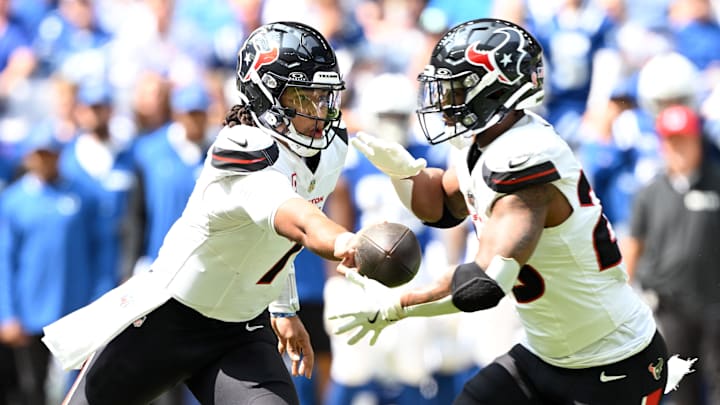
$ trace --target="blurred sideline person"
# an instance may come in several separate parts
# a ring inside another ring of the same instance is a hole
[[[678,105],[665,108],[658,115],[656,125],[666,170],[637,193],[633,207],[626,259],[628,271],[639,283],[640,287],[654,298],[651,302],[656,302],[655,314],[669,349],[699,357],[698,372],[689,375],[679,389],[668,396],[669,403],[680,405],[720,404],[720,266],[720,254],[716,242],[720,236],[720,169],[716,162],[709,159],[704,144],[699,116],[690,107]]]
[[[95,222],[97,242],[97,269],[99,273],[92,288],[92,300],[96,299],[119,284],[123,272],[132,265],[130,257],[136,255],[131,250],[138,233],[135,227],[128,223],[128,209],[131,195],[137,184],[133,169],[131,142],[123,139],[112,124],[114,115],[112,86],[103,78],[91,78],[79,84],[77,91],[77,101],[73,111],[77,127],[77,133],[64,149],[59,161],[59,170],[63,176],[81,185],[97,201],[99,220]]]
[[[154,131],[140,136],[133,147],[134,160],[140,185],[138,194],[133,202],[136,206],[135,210],[140,222],[144,222],[144,228],[140,260],[135,265],[135,271],[144,270],[157,256],[165,235],[174,223],[181,215],[202,169],[209,145],[206,132],[207,126],[207,116],[206,109],[209,103],[209,95],[203,84],[198,82],[178,86],[171,91],[171,106],[173,119]]]
[[[62,145],[51,133],[38,133],[25,140],[23,164],[25,173],[4,190],[0,202],[0,343],[13,349],[13,359],[9,359],[11,365],[15,365],[15,377],[19,385],[21,405],[43,405],[51,402],[52,395],[45,389],[49,374],[50,353],[41,341],[43,327],[52,322],[92,301],[91,291],[97,276],[97,237],[93,225],[98,221],[96,207],[77,182],[62,177],[57,167]]]
[[[362,345],[349,345],[345,336],[331,336],[333,354],[332,379],[326,405],[343,405],[369,397],[378,403],[417,404],[446,403],[458,393],[444,381],[452,380],[449,376],[472,366],[472,360],[456,339],[458,319],[451,319],[441,328],[431,328],[426,320],[418,318],[398,328],[391,328],[372,348]],[[351,148],[342,176],[326,207],[328,216],[349,229],[357,230],[383,221],[404,223],[418,236],[423,253],[423,264],[418,275],[410,284],[431,278],[426,265],[429,260],[438,261],[447,256],[444,251],[428,248],[432,246],[443,247],[437,240],[439,235],[433,228],[427,227],[404,208],[394,192],[391,181],[366,158]],[[382,73],[367,80],[358,91],[355,111],[364,130],[402,144],[414,154],[434,161],[427,144],[415,139],[410,120],[415,107],[416,86],[406,75],[397,73]],[[357,295],[357,289],[352,283],[338,276],[326,285],[327,315],[349,309],[349,297]],[[413,335],[413,344],[403,344],[403,338],[408,334]],[[444,154],[435,154],[442,159],[436,163],[444,165]],[[448,397],[438,396],[449,391]],[[330,322],[328,326],[331,331],[334,326]],[[443,372],[434,375],[441,367]],[[390,89],[393,97],[387,96]]]
[[[398,144],[367,136],[354,138],[352,143],[392,179],[401,202],[428,225],[452,227],[470,216],[476,227],[479,251],[473,261],[458,266],[432,284],[398,294],[373,280],[358,275],[352,267],[339,267],[377,302],[373,308],[339,316],[349,321],[336,332],[356,331],[353,340],[371,332],[376,337],[386,325],[406,317],[478,311],[494,307],[506,295],[512,293],[525,333],[522,341],[469,379],[454,404],[659,404],[668,379],[668,353],[649,308],[627,283],[627,276],[612,229],[570,148],[544,119],[526,109],[539,105],[543,97],[542,49],[532,35],[516,24],[496,19],[478,19],[454,27],[438,43],[424,72],[419,77],[421,94],[418,117],[426,137],[431,144],[450,142],[463,158],[449,170],[426,168],[426,161],[414,158]],[[439,115],[445,125],[432,125]]]
[[[344,87],[332,48],[314,28],[295,22],[279,22],[263,25],[250,35],[238,53],[237,86],[243,103],[231,108],[223,128],[210,148],[203,171],[181,217],[170,230],[150,271],[139,273],[97,301],[45,328],[44,340],[65,367],[74,368],[86,363],[64,404],[122,405],[145,404],[177,384],[185,383],[202,404],[298,404],[298,398],[281,356],[286,350],[291,357],[291,374],[311,377],[314,357],[308,334],[296,313],[299,307],[291,262],[303,246],[327,259],[353,261],[350,243],[354,235],[328,218],[320,211],[341,172],[347,149],[347,137],[339,113],[339,96]]]

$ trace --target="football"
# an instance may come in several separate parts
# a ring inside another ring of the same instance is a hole
[[[421,263],[422,255],[421,248],[415,234],[407,226],[397,223],[384,222],[365,227],[356,234],[358,239],[356,247],[355,262],[359,273],[383,284],[388,287],[396,287],[405,284],[414,278],[418,271]]]

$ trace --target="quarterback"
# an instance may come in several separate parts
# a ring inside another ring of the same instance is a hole
[[[202,172],[183,213],[169,231],[150,272],[138,274],[97,301],[46,327],[44,341],[66,368],[83,367],[64,403],[72,405],[146,404],[171,387],[184,382],[202,404],[299,404],[298,398],[281,354],[286,350],[290,357],[292,374],[310,377],[313,366],[313,352],[307,332],[296,313],[299,308],[293,268],[293,257],[304,247],[330,260],[352,259],[352,251],[347,247],[353,234],[327,218],[320,210],[340,175],[347,150],[347,135],[340,118],[339,96],[344,87],[333,50],[320,33],[308,26],[288,21],[263,25],[250,35],[238,53],[237,86],[242,103],[232,108],[208,153]]]
[[[349,320],[337,333],[355,331],[354,341],[370,332],[377,336],[385,325],[409,316],[432,316],[462,311],[471,312],[495,307],[504,296],[512,294],[526,335],[523,341],[482,369],[466,383],[454,404],[597,404],[658,405],[668,379],[668,355],[662,336],[658,331],[650,309],[631,288],[611,226],[571,150],[546,121],[527,109],[539,105],[543,98],[543,66],[541,46],[526,30],[512,23],[494,19],[478,19],[458,25],[440,39],[425,70],[419,76],[421,94],[417,114],[428,143],[452,142],[459,164],[446,170],[425,167],[425,160],[415,159],[399,145],[365,134],[351,142],[393,180],[396,192],[407,208],[430,227],[454,227],[470,216],[478,237],[478,253],[474,260],[456,267],[430,285],[399,294],[346,268],[346,276],[361,285],[379,303],[370,309],[336,316]]]

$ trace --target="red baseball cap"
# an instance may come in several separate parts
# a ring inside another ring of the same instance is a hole
[[[659,113],[655,123],[657,133],[662,137],[669,137],[674,135],[696,137],[700,136],[701,132],[700,117],[689,107],[681,105],[675,105],[664,109]]]

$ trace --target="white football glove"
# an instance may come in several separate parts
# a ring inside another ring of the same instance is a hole
[[[352,318],[349,322],[336,328],[333,333],[339,335],[361,327],[348,341],[348,345],[354,345],[369,333],[373,332],[370,342],[371,346],[375,344],[382,330],[387,326],[403,318],[405,313],[400,303],[400,296],[389,288],[374,280],[361,275],[354,271],[350,271],[345,274],[347,279],[361,287],[367,295],[368,307],[361,311],[336,315],[329,317],[330,320]]]
[[[401,144],[395,142],[378,138],[364,132],[359,132],[351,141],[352,145],[364,155],[380,170],[391,177],[396,178],[407,178],[417,175],[427,164],[426,160],[422,158],[415,159]]]

